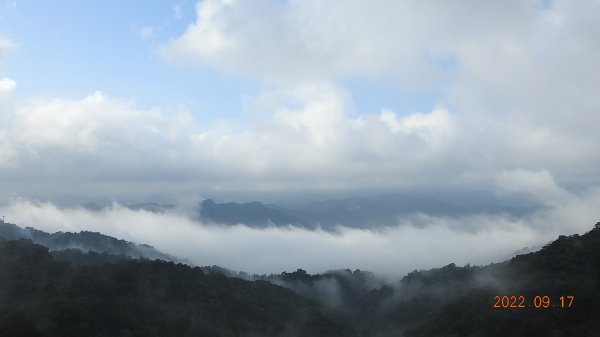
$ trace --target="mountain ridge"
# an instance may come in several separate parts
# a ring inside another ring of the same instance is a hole
[[[68,249],[78,249],[85,252],[90,251],[100,253],[108,253],[127,256],[133,258],[157,259],[176,262],[183,262],[184,260],[161,252],[149,245],[135,243],[120,239],[96,232],[86,231],[81,231],[76,233],[70,232],[61,232],[49,233],[30,227],[22,228],[14,224],[0,221],[0,236],[10,240],[21,239],[29,239],[48,248],[51,251],[56,251]]]
[[[24,331],[33,336],[65,336],[88,335],[93,331],[101,337],[129,331],[132,336],[165,335],[191,336],[201,331],[204,335],[225,336],[248,336],[249,332],[264,336],[357,336],[372,337],[404,335],[409,337],[458,336],[499,336],[515,335],[542,336],[595,336],[600,329],[600,318],[596,314],[600,309],[600,222],[584,235],[562,235],[536,252],[516,256],[509,260],[484,266],[457,266],[453,264],[427,270],[416,270],[393,282],[384,282],[368,272],[341,270],[311,275],[302,270],[262,276],[229,273],[217,266],[207,269],[172,262],[128,259],[114,255],[68,249],[50,254],[47,248],[22,238],[15,240],[0,239],[0,298],[0,327],[5,331]],[[57,312],[63,315],[77,315],[90,327],[98,330],[86,330],[45,312]],[[496,307],[501,296],[521,298],[527,305],[522,308]],[[199,313],[213,318],[199,326],[189,320]],[[0,234],[23,232],[17,225],[0,226]],[[104,318],[95,318],[93,313],[105,310],[108,305],[116,308]],[[185,319],[180,320],[158,306],[165,301],[170,304],[166,307]],[[117,321],[116,330],[106,330],[107,319]],[[570,296],[574,298],[573,306],[559,302]],[[241,319],[241,325],[227,319],[232,315]],[[290,316],[280,316],[281,310],[295,313]],[[56,302],[67,293],[77,295]],[[542,300],[548,297],[548,308],[542,307]],[[87,298],[86,302],[76,302],[77,296]],[[46,320],[52,324],[41,325],[35,322]],[[20,307],[14,303],[30,303]],[[217,312],[214,317],[207,312]]]

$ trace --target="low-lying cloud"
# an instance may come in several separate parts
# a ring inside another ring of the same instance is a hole
[[[27,79],[0,76],[0,199],[12,199],[0,209],[9,221],[48,230],[92,230],[147,244],[201,264],[215,264],[251,272],[274,272],[303,268],[313,271],[347,267],[394,273],[450,263],[485,263],[503,257],[524,246],[543,244],[559,234],[583,232],[598,220],[599,194],[593,187],[573,194],[573,186],[598,186],[600,180],[599,85],[598,1],[506,1],[500,5],[466,2],[429,4],[425,2],[372,1],[257,1],[204,0],[196,6],[196,18],[181,35],[160,42],[162,55],[176,62],[198,65],[260,83],[253,93],[239,99],[245,102],[244,118],[218,119],[222,111],[198,111],[145,108],[129,97],[113,97],[110,87],[83,97],[24,97],[15,94]],[[100,212],[56,206],[65,199],[80,201],[94,199],[145,200],[189,193],[235,195],[240,192],[272,192],[282,197],[300,193],[367,190],[472,189],[486,190],[498,183],[501,193],[523,193],[546,208],[522,218],[484,214],[453,218],[413,215],[383,230],[373,231],[340,227],[337,233],[290,227],[255,229],[245,226],[221,227],[198,223],[178,211],[160,214],[131,210],[118,204]],[[371,111],[357,111],[359,94],[347,81],[366,81],[399,91],[399,96],[434,92],[425,111],[391,109],[380,103]],[[15,43],[0,35],[0,59]],[[207,125],[202,115],[214,116]],[[37,199],[51,200],[57,204],[32,201]]]
[[[50,203],[19,199],[13,200],[0,208],[9,221],[22,226],[32,226],[49,232],[91,230],[128,240],[152,245],[166,253],[187,259],[198,265],[215,265],[252,273],[276,273],[304,268],[310,272],[322,272],[330,269],[355,268],[396,276],[404,274],[415,269],[430,268],[452,263],[463,264],[484,264],[509,258],[511,253],[524,247],[545,244],[560,235],[587,232],[600,218],[600,189],[595,188],[579,194],[567,194],[560,204],[556,203],[523,218],[504,215],[479,214],[456,218],[448,217],[435,217],[419,214],[400,219],[396,225],[376,230],[354,229],[341,226],[334,232],[293,227],[252,228],[241,224],[234,226],[209,225],[193,220],[180,211],[154,213],[142,210],[133,210],[116,203],[101,211],[92,211],[82,208],[60,208]]]

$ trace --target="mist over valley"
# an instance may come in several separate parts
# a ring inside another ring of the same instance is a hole
[[[501,2],[443,1],[197,0],[70,2],[0,0],[0,336],[79,336],[360,337],[599,336],[600,286],[598,227],[600,219],[600,20],[600,3],[596,0],[510,0]]]

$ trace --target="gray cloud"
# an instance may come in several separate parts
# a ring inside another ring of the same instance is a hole
[[[27,196],[50,198],[67,195],[119,198],[126,196],[145,198],[149,195],[238,190],[296,192],[310,190],[340,190],[418,187],[491,188],[499,173],[520,170],[551,173],[564,186],[600,184],[600,177],[594,168],[600,165],[598,122],[598,56],[597,1],[556,1],[542,8],[536,1],[507,1],[500,6],[470,2],[447,4],[351,1],[255,2],[208,0],[197,4],[197,18],[182,35],[163,45],[162,52],[170,58],[213,67],[221,71],[252,76],[271,85],[247,102],[250,121],[222,120],[206,125],[196,121],[196,112],[138,108],[132,101],[99,93],[78,99],[29,99],[0,106],[0,182],[5,186],[0,197]],[[440,99],[427,111],[411,112],[386,110],[354,112],[352,92],[345,88],[342,80],[350,78],[395,82],[417,90],[443,90]]]
[[[23,226],[32,226],[48,231],[68,231],[91,230],[137,242],[150,244],[166,253],[185,258],[199,265],[220,265],[224,267],[258,273],[276,273],[304,268],[311,272],[320,272],[330,269],[357,268],[395,276],[417,269],[434,267],[454,262],[458,264],[484,264],[506,258],[514,251],[523,247],[544,244],[554,239],[560,234],[584,233],[600,218],[600,189],[591,189],[578,194],[564,193],[562,203],[551,205],[529,216],[521,218],[499,215],[478,214],[459,218],[433,217],[417,214],[399,220],[398,225],[376,231],[339,227],[336,233],[292,227],[257,229],[243,225],[229,226],[209,225],[193,221],[182,212],[158,213],[130,209],[115,203],[110,208],[97,212],[79,208],[58,208],[54,204],[21,199],[16,199],[0,207],[0,211],[10,221]],[[512,179],[509,172],[504,174],[503,180],[518,180],[524,172],[514,172]],[[547,187],[560,188],[552,182]]]
[[[241,130],[226,122],[202,128],[187,111],[171,114],[158,110],[142,111],[128,102],[97,93],[79,100],[30,101],[20,105],[5,115],[2,129],[3,153],[2,179],[18,193],[26,191],[24,185],[17,189],[16,184],[43,183],[55,184],[58,190],[76,185],[70,192],[77,193],[95,190],[95,185],[128,184],[144,189],[144,184],[181,183],[199,188],[232,189],[245,184],[249,189],[345,186],[352,188],[351,180],[361,177],[360,185],[379,184],[402,172],[412,177],[425,166],[440,160],[436,153],[443,153],[452,139],[454,130],[451,114],[441,107],[430,113],[399,116],[388,110],[354,119],[347,116],[347,103],[341,90],[329,85],[304,86],[266,106],[263,100],[256,100],[256,108],[267,112],[269,116]],[[293,109],[280,101],[290,98],[301,104]]]
[[[525,30],[538,28],[535,21],[541,15],[532,1],[506,1],[501,6],[472,2],[427,4],[419,2],[369,1],[329,1],[325,4],[318,1],[287,2],[210,0],[199,2],[196,7],[197,17],[184,34],[163,47],[166,57],[218,67],[227,71],[244,73],[275,81],[294,81],[312,79],[328,79],[333,77],[373,76],[378,77],[390,75],[406,84],[428,83],[427,79],[439,78],[437,73],[445,68],[444,61],[458,55],[460,51],[503,36],[510,38],[521,36]]]

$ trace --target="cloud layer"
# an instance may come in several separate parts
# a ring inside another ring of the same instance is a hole
[[[66,195],[117,197],[129,194],[140,199],[149,194],[249,190],[296,192],[305,190],[420,187],[489,188],[502,172],[518,170],[545,171],[566,187],[599,184],[600,180],[596,167],[600,167],[599,105],[598,87],[600,50],[597,1],[508,1],[499,6],[469,2],[428,4],[423,2],[365,1],[264,1],[204,0],[196,5],[196,18],[182,34],[161,45],[160,53],[172,61],[209,67],[237,76],[248,76],[264,84],[258,95],[246,99],[246,121],[227,119],[201,124],[198,117],[203,111],[143,109],[133,101],[99,92],[81,98],[4,100],[0,108],[0,181],[5,187],[0,196],[48,197]],[[343,81],[353,79],[372,81],[399,88],[401,92],[435,91],[438,97],[427,111],[396,111],[382,106],[375,111],[355,111],[354,92]],[[15,89],[15,81],[5,78],[0,81],[0,98]],[[0,53],[8,47],[8,40],[0,40]],[[531,184],[525,176],[520,182]]]
[[[304,268],[311,272],[322,272],[330,269],[357,268],[394,276],[399,276],[415,269],[438,267],[449,263],[466,264],[485,264],[506,259],[513,252],[523,247],[544,244],[560,235],[587,232],[600,217],[600,189],[591,189],[581,194],[564,193],[562,203],[552,205],[525,218],[514,218],[509,216],[480,214],[457,218],[431,217],[417,214],[399,220],[397,225],[377,231],[339,227],[336,233],[292,227],[257,229],[243,225],[231,226],[206,225],[192,220],[179,211],[158,214],[140,210],[132,210],[115,203],[111,207],[98,212],[77,208],[60,209],[51,203],[17,199],[0,207],[0,213],[6,215],[7,220],[23,226],[33,226],[49,232],[91,230],[137,242],[150,244],[167,253],[188,259],[199,265],[215,265],[255,273],[276,273]],[[537,175],[543,180],[545,172],[505,172],[502,180],[519,180],[523,174]],[[545,187],[560,189],[556,184],[549,182]],[[536,186],[527,193],[539,190]]]
[[[523,32],[544,24],[535,22],[539,14],[532,1],[509,1],[500,6],[473,2],[428,4],[419,2],[369,1],[330,1],[325,4],[319,1],[288,1],[284,2],[260,1],[211,0],[199,2],[196,8],[197,19],[183,35],[173,40],[163,51],[170,57],[217,67],[227,71],[244,73],[271,80],[292,81],[362,76],[391,77],[407,83],[420,82],[424,79],[437,78],[437,73],[449,66],[447,62],[453,58],[464,58],[474,46],[481,53],[483,45],[498,50],[492,40],[502,36],[509,43],[521,44]]]
[[[207,126],[199,125],[187,110],[172,114],[157,110],[140,110],[128,101],[108,97],[99,92],[79,100],[33,100],[17,105],[3,116],[2,138],[2,178],[6,184],[29,181],[54,182],[59,190],[70,183],[77,184],[79,192],[94,190],[95,183],[173,183],[174,187],[180,181],[198,188],[224,188],[233,190],[243,184],[249,189],[344,186],[348,188],[357,187],[349,182],[361,178],[359,185],[390,183],[402,174],[415,178],[416,172],[436,163],[440,162],[454,135],[453,119],[447,110],[439,108],[429,113],[400,116],[388,110],[351,119],[346,113],[348,107],[344,93],[332,86],[323,85],[316,88],[312,86],[299,88],[291,93],[265,96],[255,102],[256,108],[266,112],[267,118],[258,118],[253,125],[242,127],[226,121]],[[293,102],[294,107],[281,103],[282,99]],[[405,183],[407,178],[401,178],[398,183]]]
[[[560,234],[582,233],[598,221],[600,206],[600,132],[600,69],[597,65],[600,54],[600,1],[508,1],[497,3],[470,1],[453,2],[337,0],[276,1],[202,0],[196,5],[196,17],[182,34],[160,44],[158,51],[163,60],[192,68],[205,69],[255,83],[257,94],[244,98],[243,117],[201,122],[204,111],[144,107],[128,97],[113,97],[109,87],[82,97],[20,97],[14,94],[28,79],[0,76],[0,200],[9,200],[0,209],[9,221],[46,230],[92,230],[154,246],[202,265],[211,264],[258,273],[304,268],[314,273],[332,268],[358,268],[394,274],[451,263],[486,263],[507,257],[514,250],[547,242]],[[522,194],[544,209],[523,218],[482,214],[458,218],[430,217],[417,214],[379,232],[340,227],[338,233],[291,228],[252,229],[246,226],[222,227],[196,223],[181,212],[158,214],[131,210],[116,204],[100,212],[58,207],[54,203],[31,200],[60,200],[69,197],[83,203],[90,198],[146,201],[157,195],[211,194],[216,191],[270,191],[284,195],[310,191],[400,189],[496,189],[500,195]],[[372,111],[357,111],[357,93],[351,81],[381,85],[398,91],[399,97],[433,92],[428,108],[421,112],[380,106]],[[0,35],[0,58],[15,45]],[[142,28],[141,35],[153,42],[161,38]]]

